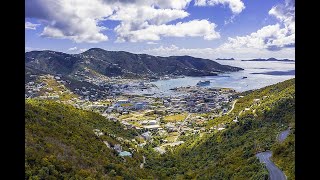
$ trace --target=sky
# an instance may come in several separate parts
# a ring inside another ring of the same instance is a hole
[[[247,59],[256,58],[271,58],[269,57],[295,59],[295,0],[269,0],[265,1],[249,0],[25,0],[25,51],[40,50],[53,50],[72,54],[83,52],[91,48],[100,48],[112,51],[126,51],[141,54],[148,54],[160,56],[185,55],[210,59],[223,58]]]

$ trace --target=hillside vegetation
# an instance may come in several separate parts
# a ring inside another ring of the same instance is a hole
[[[25,133],[26,139],[25,146],[25,173],[26,179],[123,179],[134,179],[140,177],[147,177],[151,174],[138,167],[142,161],[142,156],[135,151],[132,158],[125,157],[125,160],[118,156],[116,152],[105,145],[102,140],[109,140],[110,143],[118,143],[122,145],[124,150],[129,148],[130,144],[123,143],[109,136],[104,136],[98,137],[94,134],[93,129],[100,129],[106,134],[110,134],[127,139],[133,138],[136,134],[132,131],[125,131],[119,122],[115,122],[107,121],[104,117],[92,112],[77,109],[71,106],[57,103],[52,101],[36,100],[26,100],[25,109]]]
[[[206,134],[201,137],[190,137],[187,142],[170,153],[163,156],[158,156],[147,163],[148,167],[154,170],[161,179],[258,179],[267,179],[268,173],[265,167],[258,160],[254,155],[258,152],[268,150],[276,143],[277,136],[279,132],[294,124],[295,114],[295,102],[294,79],[289,80],[254,91],[243,93],[244,97],[240,98],[236,104],[234,111],[228,115],[217,118],[211,121],[208,127],[223,123],[227,129],[220,131],[216,131]],[[283,146],[289,146],[290,148],[286,149],[281,146],[274,146],[276,164],[280,164],[280,167],[284,167],[284,163],[289,164],[284,170],[287,175],[294,179],[294,143],[294,138],[291,136],[285,141]],[[251,109],[244,112],[239,116],[240,111],[251,106]],[[254,103],[254,99],[260,99],[258,103]],[[238,122],[232,122],[238,116]]]
[[[97,113],[77,109],[71,106],[57,103],[52,101],[36,100],[26,100],[26,113],[25,117],[26,125],[26,179],[153,179],[268,179],[268,171],[255,156],[256,153],[267,150],[272,150],[274,155],[272,159],[284,172],[289,179],[295,179],[294,171],[295,163],[295,134],[295,83],[293,79],[256,90],[238,94],[238,99],[232,112],[209,121],[205,133],[199,135],[183,136],[185,143],[172,149],[161,155],[157,153],[148,144],[143,150],[138,148],[139,152],[133,152],[133,158],[120,158],[114,150],[107,147],[102,141],[106,139],[111,145],[121,144],[126,151],[134,145],[129,142],[121,141],[117,137],[121,137],[125,140],[131,140],[137,135],[135,131],[125,130],[119,122],[108,121]],[[290,136],[284,141],[278,144],[277,139],[279,132],[284,130],[291,126]],[[142,158],[142,152],[147,160],[143,170],[139,168]],[[98,137],[93,133],[93,129],[99,129],[106,134]],[[226,128],[222,130],[215,129],[217,126]]]
[[[273,153],[272,161],[286,174],[288,180],[294,180],[295,178],[295,128],[291,129],[291,133],[283,142],[274,144],[272,148],[271,149]]]

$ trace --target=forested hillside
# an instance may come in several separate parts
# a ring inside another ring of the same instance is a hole
[[[57,103],[52,101],[36,100],[26,100],[26,112],[25,116],[26,130],[26,179],[53,179],[57,178],[92,179],[184,179],[268,179],[268,171],[258,160],[255,154],[267,150],[272,150],[274,155],[272,159],[284,172],[289,179],[294,179],[295,155],[294,132],[295,122],[295,83],[293,79],[257,90],[242,93],[237,95],[237,101],[233,110],[226,115],[210,120],[206,128],[206,133],[192,136],[184,136],[185,143],[160,155],[147,146],[138,152],[134,151],[132,157],[120,157],[114,150],[107,147],[102,141],[107,140],[111,145],[121,144],[125,150],[134,147],[130,142],[125,143],[114,137],[119,137],[129,140],[135,138],[137,132],[130,130],[124,130],[120,123],[106,120],[103,116],[93,112],[77,109],[71,106]],[[277,137],[280,131],[287,129],[291,128],[289,137],[281,143],[277,142]],[[99,137],[94,134],[93,129],[99,129],[105,134]],[[143,154],[147,160],[143,168],[139,168]],[[222,125],[226,128],[222,130],[212,128]]]
[[[257,90],[240,94],[244,96],[237,101],[235,108],[230,114],[212,120],[209,124],[208,129],[214,125],[224,123],[227,129],[220,131],[216,131],[213,133],[205,134],[201,137],[190,137],[189,141],[167,155],[154,157],[147,165],[156,172],[158,176],[164,179],[191,179],[195,178],[200,179],[265,179],[269,176],[266,168],[261,164],[255,156],[256,153],[261,151],[270,150],[276,142],[278,133],[282,130],[287,129],[289,125],[294,127],[295,113],[295,88],[294,79],[286,81]],[[291,135],[281,146],[278,145],[274,147],[276,164],[283,168],[289,177],[294,179],[294,140],[294,136]],[[238,122],[232,121],[237,117]],[[287,167],[283,164],[289,164]],[[284,148],[287,146],[291,148]]]
[[[132,131],[125,131],[119,122],[107,121],[104,117],[92,112],[77,109],[71,106],[60,104],[52,101],[36,100],[27,100],[25,107],[25,133],[26,139],[25,146],[25,173],[26,179],[118,179],[122,177],[128,179],[134,179],[140,177],[148,177],[151,173],[139,168],[142,157],[138,152],[134,152],[132,158],[128,157],[121,158],[114,150],[107,147],[102,141],[107,139],[110,144],[121,144],[123,149],[127,150],[131,145],[127,143],[122,143],[117,139],[106,135],[112,134],[123,139],[132,139],[136,134]],[[94,134],[94,129],[100,129],[105,135],[98,137]]]

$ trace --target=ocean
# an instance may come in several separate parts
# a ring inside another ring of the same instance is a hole
[[[287,80],[295,77],[295,62],[283,62],[275,61],[271,62],[251,61],[229,60],[214,60],[221,64],[234,66],[243,68],[244,70],[236,72],[224,73],[217,76],[192,77],[188,77],[165,80],[159,80],[152,83],[158,87],[154,88],[141,90],[136,90],[129,93],[132,94],[152,94],[157,97],[162,96],[171,96],[180,95],[169,89],[177,87],[195,86],[200,80],[210,80],[210,85],[204,87],[217,87],[230,88],[234,89],[239,92],[250,90],[257,89],[273,84]]]

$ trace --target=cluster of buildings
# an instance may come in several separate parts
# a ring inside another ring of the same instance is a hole
[[[68,93],[72,93],[69,89],[65,88],[66,81],[62,80],[60,76],[46,75],[41,75],[39,76],[30,74],[29,76],[34,79],[25,83],[25,98],[32,98],[37,97],[43,99],[51,99],[55,100],[59,99],[61,94]],[[56,88],[59,90],[54,90],[53,88],[49,86],[49,84],[45,81],[43,80],[49,80],[54,81],[59,84]]]
[[[155,97],[144,95],[128,95],[124,94],[125,91],[134,88],[146,89],[152,86],[141,81],[127,82],[129,80],[124,80],[115,78],[97,77],[91,76],[89,69],[82,72],[77,72],[73,75],[82,83],[75,85],[69,83],[72,83],[61,76],[51,76],[53,75],[38,76],[38,80],[33,80],[26,83],[26,90],[25,94],[26,98],[30,98],[37,97],[47,99],[58,99],[64,93],[73,93],[79,96],[67,102],[78,108],[99,112],[109,120],[118,121],[124,125],[125,129],[135,129],[140,135],[144,139],[145,143],[140,143],[141,146],[148,142],[152,142],[154,138],[160,139],[159,151],[163,152],[163,147],[180,145],[183,141],[178,140],[178,136],[196,134],[206,131],[205,126],[207,122],[212,116],[206,117],[200,115],[208,113],[213,114],[216,116],[226,113],[230,109],[235,91],[231,89],[216,88],[188,87],[175,88],[174,90],[179,92],[181,96],[167,97]],[[61,86],[58,91],[54,91],[43,79],[53,79]],[[107,142],[103,142],[109,147],[117,151],[120,156],[131,156],[132,154],[127,151],[122,151],[121,147],[115,146],[111,147]],[[180,114],[184,114],[186,118],[176,121],[168,121],[164,120],[166,116],[174,116]],[[137,114],[144,117],[141,119],[131,119],[131,114]],[[101,136],[103,132],[95,131],[96,136]],[[222,130],[225,126],[213,127],[218,130]],[[169,140],[170,135],[176,137]],[[32,75],[34,79],[38,75]],[[110,103],[104,103],[107,99]],[[92,84],[87,86],[85,83]],[[256,103],[260,102],[257,98]],[[127,115],[127,118],[121,118]]]
[[[114,144],[113,146],[108,143],[108,141],[103,141],[104,144],[109,148],[115,150],[118,154],[119,156],[124,157],[129,156],[127,157],[132,157],[132,153],[128,151],[124,151],[121,145],[119,144]],[[99,137],[105,135],[102,131],[98,129],[94,129],[93,131],[96,136]]]
[[[168,111],[175,112],[183,112],[198,113],[217,112],[221,112],[226,113],[228,109],[230,102],[233,100],[232,95],[236,92],[232,89],[210,88],[183,87],[185,88],[180,88],[175,91],[183,91],[184,94],[180,97],[176,98],[164,98],[164,106],[166,106]]]

